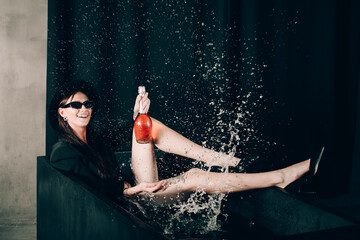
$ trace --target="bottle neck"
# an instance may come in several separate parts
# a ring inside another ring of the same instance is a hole
[[[143,111],[142,105],[142,101],[140,99],[140,108],[139,113],[141,114],[145,113]]]
[[[140,114],[144,114],[143,109],[142,111],[143,107],[142,101],[141,101],[145,94],[145,87],[143,86],[139,86],[138,89],[138,93],[141,97],[140,102],[140,108],[139,112]]]

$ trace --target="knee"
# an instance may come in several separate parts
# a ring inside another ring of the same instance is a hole
[[[193,168],[191,169],[186,172],[185,171],[185,175],[200,175],[204,173],[205,171],[202,170],[198,168]]]
[[[153,140],[155,145],[158,144],[158,139],[159,137],[166,127],[164,124],[157,120],[153,118],[151,118],[152,122],[152,134]]]
[[[195,183],[196,186],[193,187],[197,187],[198,183],[200,183],[202,178],[206,173],[206,172],[198,168],[194,168],[192,169],[191,169],[185,173],[185,178],[189,179],[190,180]]]
[[[201,182],[202,175],[206,172],[202,170],[197,168],[194,168],[189,170],[183,174],[184,179],[187,184],[186,185],[186,190],[189,191],[193,192],[197,190],[202,181]]]

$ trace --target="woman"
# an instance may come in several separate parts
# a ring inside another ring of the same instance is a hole
[[[233,157],[204,148],[192,142],[155,119],[152,119],[153,125],[152,131],[153,143],[140,144],[135,141],[133,133],[132,148],[132,157],[131,164],[135,180],[132,187],[129,183],[132,179],[123,179],[114,155],[97,135],[89,128],[89,124],[96,111],[98,98],[93,88],[87,83],[79,82],[59,92],[51,103],[50,115],[56,116],[57,123],[53,124],[59,133],[59,142],[54,145],[50,160],[54,167],[67,173],[75,175],[93,187],[110,196],[133,195],[149,193],[155,196],[168,197],[183,195],[200,189],[208,193],[227,193],[274,186],[284,188],[301,177],[310,177],[316,173],[318,164],[322,154],[322,149],[311,158],[285,168],[270,172],[249,174],[237,173],[219,173],[209,172],[194,168],[177,177],[159,181],[156,160],[154,154],[154,144],[161,150],[202,161],[209,165],[227,166],[236,166],[241,159]],[[143,111],[147,112],[150,106],[150,102],[147,92],[142,99],[139,95],[136,99],[134,109],[134,119],[140,108],[140,101],[142,101]],[[55,123],[53,118],[51,122]]]

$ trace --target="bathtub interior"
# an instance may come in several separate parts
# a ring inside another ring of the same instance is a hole
[[[211,212],[206,209],[198,214],[187,215],[188,219],[184,219],[177,232],[165,232],[161,225],[153,224],[155,220],[150,220],[137,208],[133,208],[131,204],[122,200],[109,199],[73,178],[65,175],[50,166],[48,157],[38,157],[37,188],[37,227],[39,239],[190,239],[239,239],[261,239],[265,237],[269,239],[317,239],[321,237],[329,237],[349,235],[347,239],[359,239],[352,236],[359,237],[359,225],[324,208],[301,196],[295,195],[278,188],[270,188],[231,194],[220,200],[221,205],[218,206],[221,213],[216,220],[222,223],[221,228],[206,232],[186,231],[195,228],[204,221],[204,212]],[[131,158],[131,152],[116,153],[123,174],[131,174],[130,162]],[[162,218],[169,218],[171,214],[177,214],[172,209],[164,208],[165,213],[158,213],[162,209],[157,207],[155,216]],[[199,202],[214,201],[206,196],[202,196]],[[157,157],[165,157],[164,153],[156,151]]]

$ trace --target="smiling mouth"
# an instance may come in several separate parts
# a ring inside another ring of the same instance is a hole
[[[87,115],[79,115],[76,117],[81,118],[87,118],[89,116]]]

